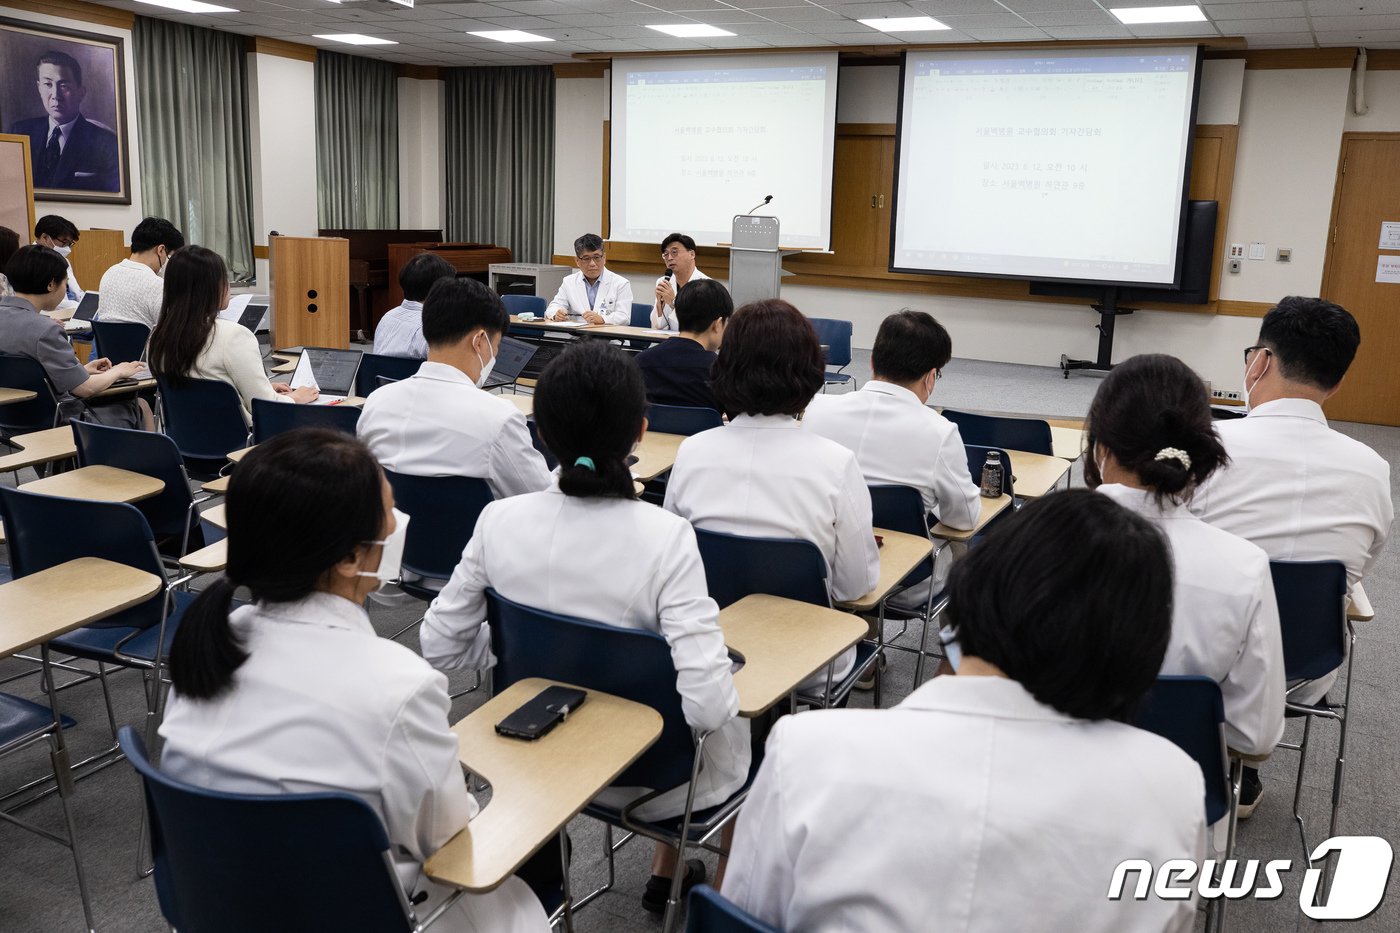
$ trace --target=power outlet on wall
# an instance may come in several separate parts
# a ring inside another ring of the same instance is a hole
[[[1211,397],[1213,401],[1226,402],[1243,402],[1242,393],[1238,391],[1227,390],[1212,388]]]

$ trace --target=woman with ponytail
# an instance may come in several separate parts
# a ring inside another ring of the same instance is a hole
[[[693,804],[698,811],[722,802],[742,786],[750,765],[749,724],[737,717],[738,703],[715,601],[710,598],[694,532],[685,520],[636,498],[628,458],[646,431],[646,397],[641,371],[628,356],[601,341],[582,341],[565,350],[543,371],[536,388],[534,414],[540,437],[560,464],[556,483],[548,490],[494,501],[481,512],[474,534],[449,582],[428,610],[420,635],[424,656],[439,669],[470,670],[492,665],[485,593],[489,587],[511,602],[617,627],[654,631],[668,640],[677,672],[677,686],[690,727],[708,733]],[[674,866],[674,849],[658,844],[643,904],[648,910],[663,912]],[[639,819],[661,819],[682,813],[688,784],[669,790],[639,809]],[[688,886],[704,879],[704,863],[691,859],[684,882]],[[641,793],[635,788],[614,788],[610,793],[624,801]]]
[[[1157,524],[1171,543],[1175,572],[1172,634],[1162,674],[1205,675],[1219,682],[1223,694],[1227,743],[1234,752],[1249,756],[1267,756],[1282,735],[1285,686],[1279,617],[1266,553],[1257,546],[1195,518],[1186,507],[1193,493],[1227,458],[1212,422],[1205,385],[1185,364],[1170,355],[1139,355],[1117,365],[1101,383],[1086,420],[1089,455],[1085,465],[1086,484]],[[1262,791],[1255,769],[1247,769],[1239,816],[1251,815]]]
[[[466,789],[447,715],[450,708],[446,679],[405,646],[377,636],[361,604],[382,581],[396,577],[408,517],[393,509],[392,493],[377,463],[361,443],[336,431],[302,430],[280,435],[249,453],[234,473],[227,496],[228,558],[226,575],[207,587],[187,610],[171,647],[170,668],[173,689],[163,724],[162,770],[177,779],[215,790],[255,794],[348,792],[361,798],[380,814],[395,854],[395,867],[406,894],[424,916],[451,891],[427,880],[421,864],[472,819],[479,807]],[[524,882],[514,877],[491,894],[463,897],[433,928],[451,931],[479,930],[542,931],[548,928],[543,908]],[[233,608],[234,593],[246,593],[252,604]]]

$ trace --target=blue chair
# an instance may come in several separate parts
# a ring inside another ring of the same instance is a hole
[[[501,300],[502,304],[508,314],[515,316],[527,313],[532,313],[539,317],[543,316],[548,306],[546,299],[537,296],[517,295],[502,295]]]
[[[167,435],[71,420],[79,466],[105,465],[153,477],[164,482],[164,489],[154,497],[134,503],[144,516],[154,535],[178,547],[175,558],[187,554],[198,523],[195,499],[190,489],[190,480],[176,444]],[[195,546],[203,546],[202,540]]]
[[[1217,682],[1205,676],[1160,676],[1144,697],[1135,725],[1169,740],[1189,755],[1201,769],[1205,784],[1204,809],[1207,826],[1228,818],[1226,846],[1222,861],[1234,858],[1238,806],[1243,767],[1241,759],[1229,757],[1223,730],[1225,720],[1222,696]],[[1223,929],[1226,906],[1226,898],[1217,898],[1207,906],[1208,928],[1216,930]]]
[[[877,528],[928,538],[933,548],[931,555],[904,578],[897,589],[890,592],[880,606],[878,624],[883,628],[889,598],[930,578],[939,555],[948,545],[947,541],[932,538],[929,533],[929,518],[921,493],[912,487],[892,484],[871,484],[869,488],[872,504],[873,524]],[[915,687],[921,684],[930,629],[937,629],[936,621],[947,602],[946,594],[931,589],[921,616],[923,623],[920,646],[916,649],[897,643],[907,630],[908,616],[920,613],[895,610],[904,620],[904,626],[894,636],[883,639],[886,647],[917,653]],[[940,652],[932,657],[942,657]]]
[[[537,426],[534,420],[531,418],[526,420],[533,447],[541,454],[545,461],[548,469],[553,470],[558,467],[558,461],[540,438]]]
[[[651,315],[654,309],[653,305],[644,303],[632,302],[631,309],[630,326],[641,328],[651,328]]]
[[[1014,497],[1014,471],[1011,457],[1007,450],[1002,448],[969,444],[965,444],[969,473],[973,483],[980,486],[983,472],[988,453],[995,451],[999,453],[1003,465],[1004,485],[1004,493]]]
[[[36,392],[35,399],[0,406],[0,436],[6,437],[58,427],[59,409],[57,398],[41,364],[30,357],[0,353],[0,386]]]
[[[107,321],[93,320],[92,325],[96,356],[108,358],[114,364],[143,360],[151,332],[146,325],[135,322]]]
[[[497,660],[491,677],[497,692],[520,680],[533,677],[545,678],[604,692],[652,707],[663,717],[662,732],[656,742],[615,779],[616,785],[651,787],[663,792],[696,779],[706,735],[695,736],[686,721],[676,684],[677,674],[667,641],[655,632],[613,626],[538,610],[515,603],[487,589],[487,612],[493,653]],[[584,812],[608,825],[608,857],[612,879],[611,827],[616,826],[678,848],[678,864],[684,866],[686,849],[705,845],[736,813],[749,788],[747,784],[724,804],[693,814],[689,801],[681,817],[657,822],[640,822],[631,815],[648,797],[618,809],[592,804]],[[677,871],[672,886],[662,930],[673,929],[684,871]],[[611,886],[610,882],[580,901],[578,907]],[[756,759],[749,776],[750,782],[758,766]]]
[[[843,371],[852,361],[853,322],[844,320],[812,318],[810,320],[817,333],[820,343],[827,347],[826,360],[828,367],[835,366],[836,370],[828,369],[825,373],[825,385],[851,383],[853,389],[858,387],[858,382],[854,376]]]
[[[414,358],[396,357],[370,353],[365,353],[362,358],[355,380],[355,394],[361,397],[367,397],[382,385],[379,377],[387,377],[392,381],[399,381],[416,374],[424,360]]]
[[[749,595],[764,594],[830,607],[831,601],[827,584],[828,568],[824,557],[816,545],[806,540],[749,537],[694,528],[696,540],[705,569],[709,594],[722,609]],[[821,695],[802,694],[805,700],[829,706],[842,703],[855,685],[872,668],[877,671],[882,642],[878,638],[874,644],[864,640],[857,645],[855,664],[850,674]],[[876,706],[881,700],[881,682],[876,676]]]
[[[654,404],[648,406],[647,414],[650,431],[661,433],[691,436],[713,428],[722,427],[723,421],[720,412],[714,409],[701,407]]]
[[[321,428],[337,430],[354,437],[362,408],[356,405],[325,405],[293,404],[265,399],[252,399],[253,428],[253,444],[260,444],[282,433],[303,428]]]
[[[242,403],[237,391],[231,384],[219,380],[187,379],[177,385],[161,377],[157,378],[165,431],[176,443],[189,470],[201,477],[216,475],[227,463],[227,453],[247,446],[249,442],[248,428],[244,420]]]
[[[755,917],[724,898],[711,886],[703,884],[695,887],[689,894],[687,913],[687,933],[782,933],[779,929]]]
[[[1047,421],[1034,419],[973,414],[944,408],[942,415],[958,426],[963,444],[1006,449],[1053,456],[1052,432]]]
[[[165,776],[151,764],[142,739],[128,726],[120,730],[120,747],[141,778],[149,822],[157,894],[164,919],[184,933],[243,933],[254,930],[341,930],[412,931],[422,928],[393,871],[393,851],[379,816],[362,799],[347,793],[260,795],[226,793],[197,787]]]
[[[1279,611],[1286,683],[1292,684],[1285,696],[1285,710],[1288,717],[1304,716],[1304,733],[1299,743],[1280,742],[1278,746],[1300,752],[1293,811],[1306,859],[1314,849],[1308,842],[1305,821],[1301,813],[1301,795],[1312,721],[1319,718],[1337,721],[1340,729],[1333,776],[1329,836],[1337,835],[1340,808],[1344,793],[1345,765],[1355,648],[1355,630],[1347,618],[1348,584],[1345,565],[1338,561],[1299,562],[1293,561],[1270,561],[1270,568]],[[1340,704],[1330,703],[1326,697],[1312,705],[1293,698],[1315,681],[1346,665],[1344,701]]]

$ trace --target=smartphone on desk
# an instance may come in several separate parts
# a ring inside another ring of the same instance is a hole
[[[586,693],[579,689],[557,685],[546,688],[512,712],[495,725],[495,731],[502,736],[533,741],[545,735],[586,701]]]

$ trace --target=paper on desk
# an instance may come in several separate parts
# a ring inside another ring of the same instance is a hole
[[[589,326],[587,321],[550,321],[549,323],[557,327],[582,327]]]
[[[250,294],[239,294],[231,297],[227,308],[218,313],[218,318],[237,323],[254,296]]]

